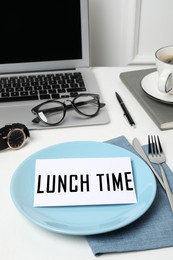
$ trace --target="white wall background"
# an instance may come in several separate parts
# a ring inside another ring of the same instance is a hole
[[[91,66],[123,66],[129,64],[155,64],[154,55],[155,51],[159,48],[166,45],[173,45],[173,0],[89,0],[90,14],[91,53]]]

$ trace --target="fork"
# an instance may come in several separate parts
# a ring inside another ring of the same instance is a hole
[[[158,164],[161,172],[163,181],[165,188],[166,193],[172,210],[173,212],[173,193],[172,193],[167,179],[166,174],[162,166],[162,163],[166,162],[166,158],[162,148],[160,140],[158,136],[157,135],[157,139],[156,136],[148,136],[148,154],[149,160],[153,163]]]

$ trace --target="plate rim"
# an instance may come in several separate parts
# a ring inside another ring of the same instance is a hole
[[[150,172],[152,171],[150,169],[141,158],[132,151],[130,151],[130,150],[115,144],[107,143],[109,142],[88,141],[72,141],[70,142],[64,142],[49,146],[38,151],[32,154],[28,157],[17,167],[12,176],[11,182],[10,185],[10,192],[12,200],[18,210],[25,218],[29,220],[33,223],[47,230],[63,234],[72,235],[91,235],[103,233],[115,230],[123,227],[133,222],[139,218],[149,209],[153,202],[155,198],[157,190],[156,179],[155,181],[154,175],[151,175],[153,179],[153,185],[152,189],[153,193],[153,196],[148,203],[140,213],[141,214],[138,213],[136,217],[132,218],[132,220],[128,221],[124,224],[123,223],[117,227],[116,228],[111,227],[107,228],[104,230],[96,230],[87,232],[87,231],[80,232],[73,230],[72,231],[56,229],[55,228],[50,226],[46,226],[45,224],[40,223],[32,217],[25,212],[19,204],[14,197],[13,183],[14,183],[16,176],[20,173],[18,173],[20,169],[26,162],[30,160],[31,161],[33,160],[35,156],[39,155],[39,153],[43,153],[49,149],[54,148],[58,147],[57,146],[66,144],[66,145],[70,144],[83,143],[90,143],[94,144],[95,143],[104,144],[110,146],[111,146],[116,149],[117,148],[127,152],[131,154],[138,160],[139,160],[144,163]],[[119,205],[94,205],[89,207],[107,207],[111,206],[115,207]],[[79,207],[87,207],[89,206],[76,206]],[[123,207],[126,205],[122,205]],[[32,205],[29,206],[32,207]],[[132,204],[135,205],[137,204]],[[71,207],[73,206],[68,206]]]

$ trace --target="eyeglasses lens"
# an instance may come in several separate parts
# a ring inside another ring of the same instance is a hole
[[[88,96],[80,96],[75,99],[74,104],[77,110],[84,115],[88,116],[92,116],[96,114],[98,112],[99,108],[99,102],[98,98],[92,96],[86,95]]]
[[[60,122],[63,119],[64,115],[64,107],[62,103],[52,101],[44,104],[40,107],[38,114],[42,121],[43,121],[48,124],[56,124]]]

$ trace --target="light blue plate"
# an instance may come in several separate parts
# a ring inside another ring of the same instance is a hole
[[[151,205],[155,197],[156,191],[156,184],[154,176],[148,166],[138,157],[129,151],[114,145],[98,142],[78,141],[80,142],[72,142],[55,145],[42,150],[34,154],[24,161],[16,170],[12,178],[11,185],[11,195],[14,203],[18,210],[28,219],[34,223],[48,230],[65,234],[78,235],[87,235],[103,233],[121,228],[137,219],[146,212]],[[138,202],[136,204],[120,205],[109,205],[87,206],[52,207],[37,208],[33,207],[34,183],[35,169],[35,163],[36,159],[73,158],[87,158],[111,157],[130,157],[132,161],[132,165]]]

